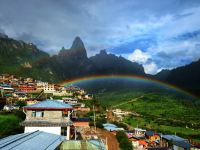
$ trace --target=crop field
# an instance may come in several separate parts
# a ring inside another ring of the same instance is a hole
[[[123,92],[118,91],[116,92],[111,92],[100,94],[96,97],[103,106],[107,108],[114,109],[118,108],[132,112],[135,112],[141,116],[136,116],[132,115],[125,117],[123,121],[130,125],[134,127],[139,127],[164,133],[175,134],[188,138],[196,139],[200,139],[200,116],[199,118],[200,113],[199,100],[194,99],[173,94],[164,93],[142,92],[137,91],[133,92],[129,91],[127,92],[121,91]]]

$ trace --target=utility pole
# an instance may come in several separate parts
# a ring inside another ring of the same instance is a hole
[[[96,124],[95,113],[95,109],[93,104],[93,109],[94,121],[95,132],[96,134]]]

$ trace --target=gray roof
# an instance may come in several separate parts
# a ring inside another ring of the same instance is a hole
[[[52,109],[70,109],[74,108],[69,104],[65,104],[67,103],[60,102],[56,100],[48,100],[44,101],[31,105],[23,107],[26,109],[37,108],[45,108],[49,109],[47,108]]]
[[[175,135],[163,135],[162,138],[167,140],[172,141],[173,144],[186,149],[190,149],[192,146],[189,142],[188,144],[188,140]]]
[[[173,141],[172,143],[177,146],[181,147],[185,149],[189,149],[188,150],[192,147],[194,146],[189,143],[184,141]]]
[[[173,141],[187,141],[187,140],[178,136],[174,135],[162,135],[162,139],[163,138],[170,141],[170,140]]]
[[[9,150],[7,149],[20,150],[45,150],[43,149],[49,150],[53,150],[58,147],[65,138],[64,136],[48,133],[41,131],[36,131],[34,132],[28,133],[24,133],[10,136],[2,139],[0,139],[0,149]]]

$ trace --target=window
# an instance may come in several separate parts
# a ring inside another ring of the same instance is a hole
[[[67,136],[67,128],[65,127],[61,127],[61,135],[63,136]]]
[[[32,111],[32,117],[36,117],[37,118],[45,116],[44,115],[44,111]]]

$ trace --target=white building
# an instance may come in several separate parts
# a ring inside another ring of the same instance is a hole
[[[53,84],[47,84],[43,87],[44,93],[53,93],[57,90],[55,90],[55,85]]]
[[[71,122],[70,114],[71,114],[73,109],[71,105],[67,104],[54,100],[47,100],[32,105],[26,106],[24,107],[24,111],[26,114],[26,118],[24,122],[21,124],[25,126],[25,133],[30,132],[37,131],[37,130],[55,134],[60,135],[66,136],[66,139],[69,140],[70,138],[70,126],[74,125],[73,124],[72,120]]]

